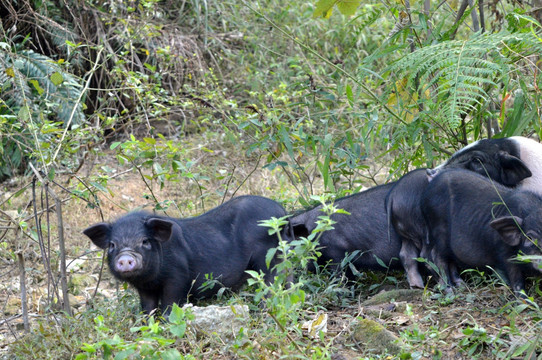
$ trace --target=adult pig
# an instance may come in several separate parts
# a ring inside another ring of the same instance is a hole
[[[519,136],[506,138],[478,140],[453,154],[448,161],[436,168],[429,171],[429,175],[434,176],[441,170],[448,168],[464,168],[489,177],[502,184],[509,187],[520,187],[525,190],[529,190],[542,195],[542,144],[531,139]]]
[[[536,243],[542,234],[542,197],[532,192],[524,190],[507,188],[471,171],[459,169],[444,170],[428,184],[421,201],[421,208],[428,228],[430,245],[432,245],[431,256],[435,264],[446,277],[449,285],[456,285],[461,282],[457,268],[476,268],[488,266],[503,272],[507,278],[513,290],[518,294],[524,289],[524,279],[526,275],[540,274],[539,261],[528,263],[519,263],[513,259],[519,254],[532,255],[542,255]]]
[[[184,304],[190,296],[197,298],[208,298],[218,291],[218,286],[204,290],[200,288],[206,280],[205,274],[212,274],[212,279],[219,281],[222,286],[237,290],[244,284],[247,278],[246,270],[264,271],[266,282],[273,282],[273,271],[266,267],[265,259],[268,250],[278,245],[278,237],[269,235],[267,228],[258,225],[258,221],[287,215],[282,206],[273,200],[257,196],[239,196],[197,217],[182,219],[160,216],[144,212],[129,213],[112,223],[98,223],[82,231],[95,245],[107,251],[108,265],[113,275],[120,280],[128,282],[136,288],[139,294],[143,312],[148,313],[159,306],[164,314],[173,303]],[[271,263],[271,269],[277,261],[276,257]]]
[[[346,255],[359,251],[359,255],[352,260],[352,264],[358,269],[384,270],[377,258],[392,269],[400,268],[399,255],[401,244],[398,237],[393,228],[389,227],[385,205],[385,197],[393,185],[387,184],[371,188],[365,191],[334,200],[334,207],[345,210],[351,214],[331,214],[331,219],[335,221],[334,229],[323,232],[319,240],[321,255],[318,260],[319,265],[331,264],[332,269],[337,270]],[[321,205],[291,217],[289,221],[293,229],[295,237],[306,237],[317,227],[316,222],[319,216],[325,215],[321,210]],[[349,270],[345,273],[352,279],[353,275]]]

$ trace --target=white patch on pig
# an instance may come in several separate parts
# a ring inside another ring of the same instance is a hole
[[[528,190],[536,193],[542,196],[542,145],[534,140],[520,136],[510,137],[518,146],[520,153],[520,158],[531,172],[532,176],[525,179],[520,183],[520,187],[525,190]]]

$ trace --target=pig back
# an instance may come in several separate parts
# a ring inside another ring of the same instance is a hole
[[[352,263],[359,269],[371,269],[384,270],[376,256],[385,264],[395,268],[399,268],[398,258],[401,244],[394,230],[388,226],[388,220],[385,205],[385,199],[393,183],[377,186],[365,191],[335,200],[334,204],[336,208],[344,209],[351,214],[332,214],[331,219],[335,221],[334,229],[323,232],[319,240],[322,254],[318,262],[323,265],[329,262],[336,265],[342,261],[347,253],[351,254],[355,251],[359,252]],[[307,236],[315,227],[318,216],[324,215],[319,206],[306,212],[299,214],[291,219],[294,229],[295,236]]]
[[[245,270],[252,269],[256,262],[264,262],[267,251],[278,245],[278,236],[268,234],[268,228],[259,225],[259,221],[269,219],[273,217],[278,218],[286,215],[284,208],[273,200],[258,196],[239,196],[199,216],[180,220],[185,246],[189,248],[190,257],[188,263],[190,278],[196,281],[192,289],[196,289],[206,281],[205,274],[212,274],[213,279],[217,280],[222,284],[235,290],[241,286],[247,277]]]

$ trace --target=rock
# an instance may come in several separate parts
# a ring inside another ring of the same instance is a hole
[[[77,258],[79,259],[67,260],[66,271],[69,273],[71,273],[83,270],[87,266],[88,260],[86,259],[81,259]],[[60,267],[59,270],[60,272]]]
[[[21,313],[22,313],[22,303],[20,298],[12,297],[10,297],[7,301],[4,308],[4,315],[6,316],[15,315]]]
[[[69,280],[68,285],[71,291],[76,294],[81,294],[82,290],[95,284],[95,280],[92,276],[84,274],[72,274],[69,276]]]
[[[393,312],[395,311],[397,307],[395,303],[385,303],[387,304],[371,305],[366,307],[362,307],[363,314],[366,314],[379,319],[386,319],[392,316]]]
[[[375,305],[392,302],[396,302],[405,301],[410,302],[421,299],[423,295],[424,291],[423,289],[397,289],[395,290],[387,291],[379,293],[363,302],[361,306],[366,306]]]
[[[400,339],[391,332],[384,328],[381,324],[369,319],[360,318],[357,323],[353,326],[352,333],[352,337],[362,346],[368,351],[376,353],[383,353],[391,355],[396,355],[401,353],[406,346]]]
[[[230,342],[235,339],[242,327],[246,327],[249,321],[249,309],[247,305],[242,305],[220,306],[212,305],[204,307],[193,306],[192,304],[185,304],[182,309],[190,309],[195,318],[189,322],[189,328],[193,330],[198,336],[216,334],[225,342]]]

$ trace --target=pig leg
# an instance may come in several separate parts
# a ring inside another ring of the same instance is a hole
[[[525,280],[520,268],[516,265],[515,265],[507,261],[505,268],[505,273],[512,288],[517,297],[523,298],[527,297],[524,291],[525,289]]]
[[[162,316],[166,318],[171,311],[172,305],[175,303],[180,306],[184,304],[188,301],[188,296],[190,284],[183,284],[177,281],[170,281],[162,288],[161,305]]]
[[[459,272],[457,266],[454,262],[450,262],[449,264],[450,274],[450,281],[452,285],[456,287],[460,287],[464,285],[463,281],[460,277]]]
[[[450,267],[456,266],[454,264],[449,262],[446,258],[444,258],[440,252],[435,248],[431,252],[434,263],[440,273],[436,274],[440,277],[439,283],[446,286],[449,289],[452,285],[452,277]]]
[[[400,253],[400,259],[403,266],[406,272],[408,282],[411,288],[424,288],[424,283],[422,278],[419,272],[418,266],[418,262],[416,259],[419,255],[419,251],[417,247],[410,240],[403,239],[401,248]]]
[[[159,295],[155,292],[149,290],[141,289],[137,289],[140,297],[140,301],[143,312],[148,315],[154,310],[157,309],[159,301]]]

